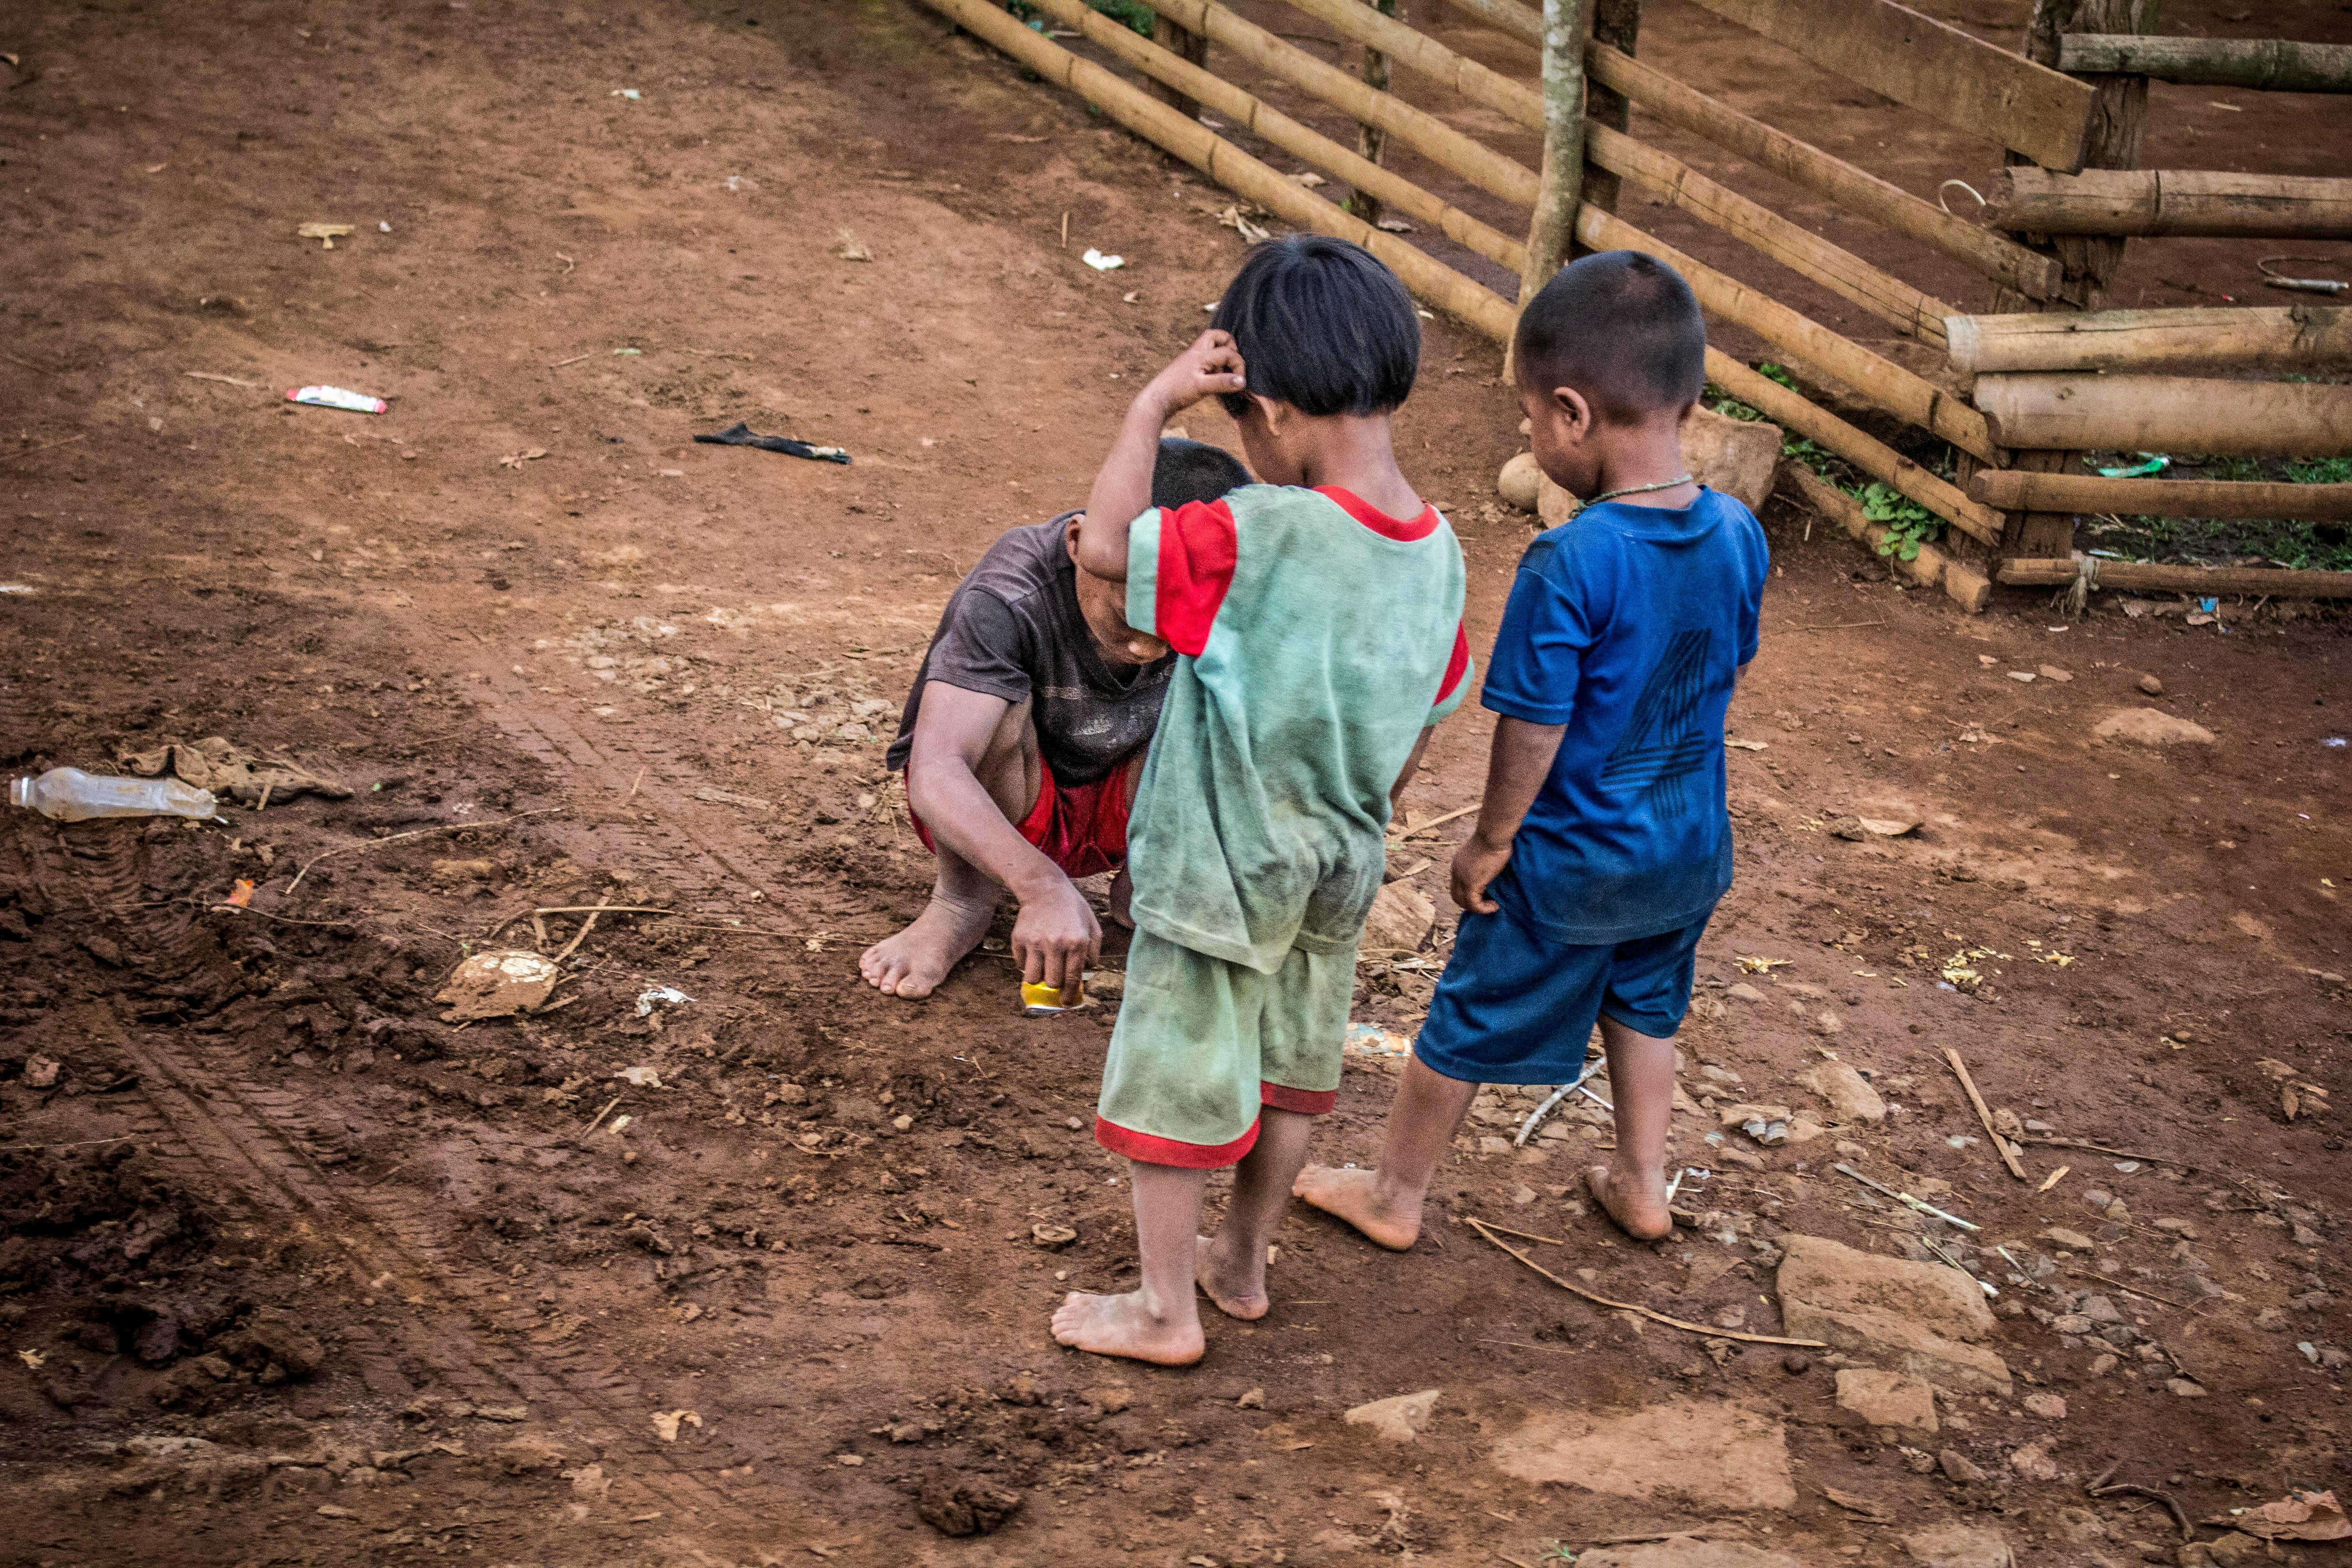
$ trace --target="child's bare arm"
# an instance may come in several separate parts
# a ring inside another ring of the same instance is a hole
[[[1132,521],[1150,507],[1151,482],[1162,429],[1171,416],[1210,395],[1243,392],[1245,383],[1242,358],[1231,334],[1213,329],[1205,332],[1138,394],[1091,489],[1078,541],[1077,564],[1095,576],[1121,583],[1128,578],[1129,540]]]
[[[1516,833],[1545,784],[1564,735],[1566,725],[1540,725],[1508,717],[1498,717],[1485,793],[1475,832],[1457,853],[1451,873],[1451,893],[1459,908],[1489,914],[1498,907],[1486,894],[1487,887],[1507,864]]]
[[[907,776],[909,805],[938,841],[1013,893],[1020,905],[1011,944],[1025,981],[1061,987],[1076,979],[1099,955],[1101,933],[1091,907],[1058,866],[1024,838],[978,777],[977,770],[1011,704],[1003,699],[932,681],[927,686],[917,719]]]

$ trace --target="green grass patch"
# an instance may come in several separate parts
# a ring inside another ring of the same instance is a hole
[[[1915,560],[1923,546],[1941,540],[1947,528],[1944,521],[1890,486],[1866,479],[1845,461],[1810,438],[1790,437],[1783,433],[1782,458],[1801,464],[1826,482],[1860,501],[1867,517],[1885,525],[1887,531],[1877,547],[1879,554]],[[1746,422],[1766,421],[1767,415],[1710,384],[1702,399],[1712,411]],[[1802,390],[1785,367],[1768,362],[1757,365],[1759,373],[1792,390]],[[1951,478],[1956,460],[1948,446],[1928,466],[1942,478]]]

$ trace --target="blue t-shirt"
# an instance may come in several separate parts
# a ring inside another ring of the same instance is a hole
[[[1538,536],[1522,558],[1486,675],[1482,702],[1499,715],[1567,729],[1549,777],[1515,838],[1510,860],[1491,895],[1522,923],[1560,942],[1595,946],[1663,934],[1701,920],[1732,883],[1732,857],[1726,793],[1724,724],[1738,670],[1755,655],[1769,550],[1759,522],[1736,499],[1706,489],[1688,508],[1675,510],[1602,503]]]

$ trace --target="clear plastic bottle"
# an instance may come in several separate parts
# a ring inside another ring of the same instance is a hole
[[[173,778],[142,778],[95,775],[72,768],[56,768],[37,777],[20,777],[10,784],[11,803],[59,821],[80,821],[97,818],[177,816],[207,821],[219,813],[215,795]]]

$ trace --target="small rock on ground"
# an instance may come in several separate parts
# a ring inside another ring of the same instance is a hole
[[[1900,1373],[1867,1368],[1839,1369],[1836,1377],[1836,1403],[1874,1426],[1905,1427],[1931,1434],[1939,1430],[1932,1385],[1918,1378]]]
[[[1443,1394],[1441,1389],[1430,1389],[1367,1403],[1347,1411],[1344,1419],[1350,1424],[1368,1426],[1379,1436],[1398,1442],[1412,1442],[1429,1422],[1437,1398]]]
[[[1902,1541],[1908,1556],[1925,1568],[2014,1568],[2015,1559],[2005,1539],[1996,1531],[1983,1528],[1954,1523],[1908,1534]]]

